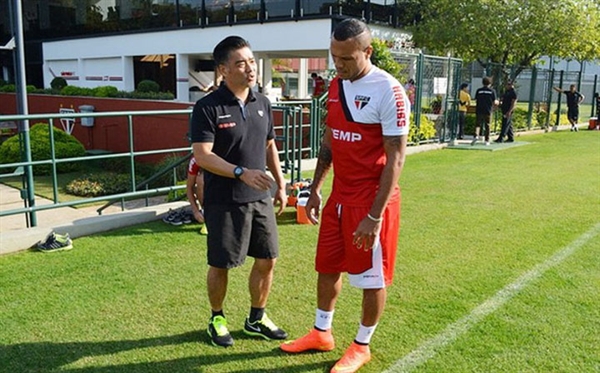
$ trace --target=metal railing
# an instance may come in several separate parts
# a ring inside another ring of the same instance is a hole
[[[153,115],[167,116],[172,115],[191,115],[192,109],[173,110],[76,113],[62,114],[56,113],[21,115],[0,115],[0,121],[14,121],[18,123],[34,120],[46,121],[49,126],[49,139],[50,155],[48,159],[0,164],[0,171],[7,169],[16,169],[11,174],[3,174],[2,178],[22,176],[32,172],[33,166],[42,165],[51,165],[53,203],[44,205],[36,205],[34,200],[23,198],[24,208],[0,211],[0,217],[18,214],[26,214],[28,226],[37,226],[35,215],[37,211],[108,201],[111,205],[120,199],[123,210],[125,200],[145,197],[148,206],[148,197],[184,189],[186,185],[177,185],[174,177],[173,184],[151,188],[149,184],[161,175],[155,175],[140,183],[136,183],[136,157],[159,154],[178,153],[190,154],[192,146],[138,151],[134,147],[134,133],[133,128],[134,118]],[[95,118],[100,117],[123,117],[127,118],[128,152],[65,158],[56,158],[56,145],[54,141],[55,121],[62,119]],[[130,188],[129,192],[59,202],[57,165],[69,162],[88,162],[108,159],[113,158],[129,158]],[[312,157],[316,154],[313,147],[321,141],[316,138],[319,132],[312,120],[313,116],[321,117],[320,109],[312,107],[315,101],[298,101],[280,102],[273,106],[273,110],[282,112],[283,120],[281,125],[275,127],[277,139],[281,144],[279,151],[283,172],[289,175],[292,181],[301,178],[301,162],[303,158]],[[28,185],[24,178],[23,187],[32,197],[34,194],[34,185]],[[18,137],[29,136],[29,131],[20,131]],[[99,215],[107,205],[98,209]],[[160,170],[163,175],[170,170]],[[21,196],[26,195],[22,188]]]

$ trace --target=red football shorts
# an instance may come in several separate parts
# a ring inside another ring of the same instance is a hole
[[[353,234],[360,221],[366,217],[371,207],[361,207],[343,206],[329,199],[322,212],[315,265],[316,271],[320,273],[336,273],[347,272],[352,286],[365,289],[375,289],[387,287],[392,283],[395,263],[400,223],[400,201],[390,203],[384,211],[381,230],[375,241],[372,249],[366,251],[362,248],[357,248],[353,243]]]

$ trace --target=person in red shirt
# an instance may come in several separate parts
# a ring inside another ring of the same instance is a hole
[[[204,183],[204,174],[202,169],[197,163],[193,155],[189,160],[186,187],[186,194],[190,204],[191,211],[197,222],[203,224],[201,230],[201,234],[207,234],[206,226],[204,224],[204,215],[202,210],[204,191],[203,193]]]
[[[355,372],[371,359],[369,344],[383,311],[386,300],[386,287],[392,284],[400,220],[400,192],[398,182],[405,161],[410,112],[410,103],[402,85],[388,73],[372,65],[370,58],[373,51],[370,32],[365,23],[355,19],[345,19],[335,28],[331,41],[330,50],[337,73],[329,86],[327,123],[306,208],[308,219],[315,225],[321,217],[315,264],[318,273],[317,308],[314,327],[306,336],[280,345],[281,350],[290,353],[298,353],[311,350],[330,351],[336,347],[331,329],[335,306],[342,287],[342,273],[347,271],[350,284],[363,290],[363,297],[360,324],[356,337],[343,356],[331,369],[332,373]],[[321,214],[321,189],[327,173],[333,167],[334,173],[332,192]]]
[[[324,93],[325,91],[325,80],[320,76],[315,73],[311,73],[311,77],[313,80],[313,97],[318,97]]]

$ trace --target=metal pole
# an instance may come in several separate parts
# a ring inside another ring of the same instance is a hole
[[[557,129],[560,124],[560,122],[562,94],[559,94],[557,104],[558,106],[556,112],[555,130]],[[560,71],[559,83],[559,87],[562,89],[564,78],[564,69]]]
[[[15,38],[15,50],[13,54],[14,60],[16,88],[17,114],[29,115],[28,110],[26,83],[26,75],[24,45],[23,26],[22,7],[21,0],[13,0],[11,10],[11,23],[13,26],[13,34]],[[32,162],[31,153],[29,123],[28,119],[21,122],[20,130],[24,146],[24,162]],[[31,164],[25,165],[27,203],[29,207],[35,206],[35,198],[33,176],[33,170]],[[29,217],[32,226],[37,226],[37,219],[35,211],[31,211]]]
[[[528,108],[527,125],[528,129],[531,129],[531,125],[534,106],[535,97],[535,93],[537,77],[537,69],[535,65],[534,65],[532,69],[530,85],[530,91]]]
[[[595,95],[598,94],[600,94],[600,92],[597,92],[598,75],[596,74],[594,77],[594,81],[592,93],[592,107],[590,117],[596,117],[596,110],[597,112],[599,108],[594,106],[598,103],[597,102]]]

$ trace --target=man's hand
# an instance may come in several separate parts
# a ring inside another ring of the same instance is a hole
[[[381,222],[374,221],[367,217],[365,217],[359,224],[356,230],[353,235],[353,243],[358,249],[362,249],[366,251],[371,250],[373,246],[376,237],[379,233],[381,229]]]
[[[311,191],[311,193],[308,199],[305,207],[307,216],[311,224],[318,224],[320,213],[321,202],[322,200],[320,193]]]
[[[274,197],[274,204],[275,206],[279,205],[279,208],[277,212],[277,215],[281,215],[281,214],[287,205],[287,198],[285,190],[285,188],[278,188],[278,189]]]
[[[265,191],[270,190],[275,180],[263,171],[254,169],[245,169],[244,173],[241,175],[240,180],[249,186],[255,189]]]

